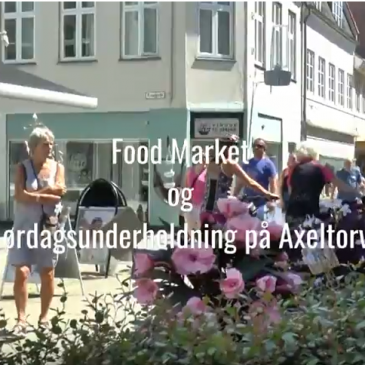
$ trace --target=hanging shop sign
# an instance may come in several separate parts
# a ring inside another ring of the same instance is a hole
[[[216,119],[212,119],[196,118],[194,124],[194,138],[200,138],[198,139],[204,138],[208,139],[215,138],[222,138],[228,136],[226,135],[234,134],[239,136],[239,119],[235,118]]]

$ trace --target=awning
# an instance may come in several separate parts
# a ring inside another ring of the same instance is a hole
[[[336,132],[344,134],[355,137],[357,137],[359,133],[355,125],[352,125],[355,123],[349,123],[349,125],[347,125],[347,128],[345,132],[341,125],[341,127],[338,126],[329,120],[328,119],[316,120],[307,119],[307,124],[311,126]]]
[[[47,103],[90,109],[96,108],[98,104],[98,99],[85,95],[63,86],[18,69],[16,66],[0,64],[0,97]]]

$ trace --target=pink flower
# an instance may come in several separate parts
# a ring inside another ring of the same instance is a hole
[[[292,289],[296,290],[303,282],[302,278],[298,275],[293,273],[288,272],[290,273],[285,273],[284,278]]]
[[[193,314],[198,315],[204,313],[207,309],[207,307],[203,300],[198,297],[193,297],[189,299],[185,307],[185,308]]]
[[[283,253],[280,253],[276,259],[277,262],[284,262],[288,261],[289,258],[286,252],[281,252]]]
[[[267,307],[265,312],[267,316],[267,324],[276,324],[280,322],[281,320],[281,315],[277,303],[273,302]]]
[[[268,292],[273,293],[275,290],[276,286],[277,278],[274,277],[270,275],[267,275],[261,278],[256,281],[256,284],[259,290],[260,290],[263,292]]]
[[[240,214],[244,214],[248,213],[249,207],[250,206],[246,203],[242,202],[236,198],[219,198],[217,202],[217,206],[219,210],[226,218],[230,218]]]
[[[156,298],[158,291],[158,285],[152,280],[143,278],[141,279],[136,280],[136,288],[134,291],[134,295],[137,300],[140,304],[145,305],[152,304],[153,302]]]
[[[252,303],[249,309],[249,313],[253,322],[253,324],[259,331],[264,332],[270,324],[278,324],[281,320],[281,315],[276,301],[272,301],[272,302],[266,305],[262,301],[257,301]]]
[[[236,236],[237,241],[243,242],[247,243],[245,238],[252,239],[255,237],[255,234],[260,234],[258,233],[261,229],[261,221],[257,218],[253,217],[248,214],[242,214],[229,219],[228,218],[226,226],[228,230],[237,231]],[[257,239],[253,241],[259,242],[259,237],[256,237]]]
[[[276,292],[281,293],[294,293],[298,292],[299,287],[302,283],[303,281],[301,277],[299,275],[288,272],[283,275],[283,276],[279,281],[277,284],[276,288]]]
[[[232,268],[227,270],[226,275],[226,279],[220,281],[220,288],[221,290],[228,299],[233,299],[237,297],[244,289],[245,288],[245,284],[243,280],[242,275],[237,269]]]
[[[135,269],[135,274],[138,276],[145,274],[148,271],[153,268],[154,265],[152,260],[151,259],[148,254],[142,253],[137,253],[134,255]]]
[[[174,251],[171,258],[174,264],[177,273],[181,275],[185,275],[201,273],[201,274],[209,272],[212,268],[214,264],[216,257],[211,247],[205,248],[181,248],[177,247]]]
[[[283,230],[283,226],[279,225],[278,224],[274,222],[271,222],[267,225],[269,226],[265,229],[270,233],[270,238],[274,240],[280,240]]]

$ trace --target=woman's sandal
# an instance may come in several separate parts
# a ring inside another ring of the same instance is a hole
[[[26,336],[27,332],[27,323],[25,322],[18,322],[13,328],[11,332],[11,334],[18,337],[22,337]]]
[[[41,331],[49,331],[50,329],[50,325],[49,321],[38,321],[38,326]]]

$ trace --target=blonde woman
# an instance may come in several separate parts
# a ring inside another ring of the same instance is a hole
[[[57,205],[66,191],[63,165],[50,158],[54,143],[54,134],[46,127],[37,127],[31,133],[28,140],[29,158],[18,165],[15,176],[14,236],[20,238],[20,242],[15,242],[9,250],[9,264],[15,267],[14,295],[17,312],[17,322],[13,332],[19,335],[24,334],[26,330],[26,308],[28,296],[27,289],[27,280],[30,274],[31,267],[35,266],[40,275],[41,281],[41,312],[39,318],[39,325],[43,327],[48,325],[47,316],[54,293],[54,270],[57,260],[57,255],[52,248],[46,248],[40,247],[38,238],[38,246],[34,248],[36,242],[27,242],[27,234],[17,235],[20,231],[26,232],[31,231],[40,233],[39,226],[44,214],[50,215],[54,214]]]

